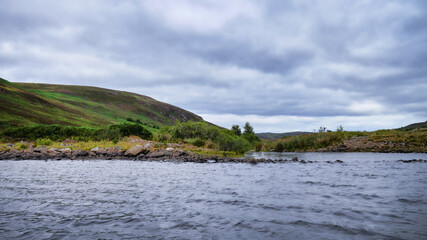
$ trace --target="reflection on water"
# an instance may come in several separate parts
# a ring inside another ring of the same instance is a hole
[[[427,239],[427,163],[403,163],[395,160],[406,158],[389,154],[378,157],[325,154],[309,155],[294,155],[302,159],[317,161],[311,165],[291,162],[280,164],[225,164],[169,163],[120,161],[0,161],[0,239],[80,238],[85,239],[110,238],[199,239],[321,239]],[[344,164],[328,164],[323,161],[342,159]],[[417,155],[414,159],[427,159],[425,155]]]

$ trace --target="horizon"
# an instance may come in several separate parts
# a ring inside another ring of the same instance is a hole
[[[268,132],[277,133],[317,130],[321,125],[333,131],[341,124],[346,131],[369,131],[398,128],[427,119],[427,26],[427,3],[423,1],[392,2],[388,1],[334,1],[318,3],[294,1],[284,3],[247,1],[182,1],[123,1],[59,2],[53,1],[33,2],[3,1],[0,10],[2,35],[0,39],[0,77],[12,82],[23,82],[91,86],[126,91],[148,96],[160,101],[177,106],[201,116],[204,120],[225,128],[250,122],[256,133]]]

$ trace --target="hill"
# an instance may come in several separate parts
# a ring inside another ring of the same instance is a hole
[[[279,139],[283,137],[290,136],[294,136],[310,134],[310,132],[304,132],[296,131],[296,132],[278,133],[272,133],[268,132],[264,133],[256,133],[256,137],[257,136],[262,139],[267,140],[272,140]]]
[[[415,123],[408,125],[407,126],[396,129],[396,130],[400,130],[407,131],[418,129],[427,128],[427,121],[425,122]]]
[[[149,97],[133,93],[102,88],[83,86],[28,83],[13,83],[1,78],[0,79],[0,127],[17,126],[23,126],[33,124],[55,124],[77,126],[99,127],[109,124],[125,122],[130,118],[141,121],[149,126],[158,126],[171,125],[176,121],[189,121],[187,120],[199,121],[203,120],[201,117],[178,107],[165,103],[161,102]]]

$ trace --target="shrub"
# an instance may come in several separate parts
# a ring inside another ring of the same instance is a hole
[[[108,139],[106,140],[120,139],[122,136],[120,129],[116,128],[106,128],[104,129],[99,129],[97,132],[96,140],[101,140]]]
[[[152,135],[151,132],[150,132],[142,126],[138,124],[137,124],[121,123],[123,124],[118,124],[110,125],[109,128],[110,130],[117,129],[119,130],[122,137],[134,135],[138,136],[144,139],[151,139]]]
[[[19,149],[21,150],[28,149],[28,145],[24,143],[23,143],[19,145],[18,148]]]
[[[259,152],[262,151],[263,145],[263,143],[261,142],[259,142],[255,144],[255,151]]]
[[[170,141],[172,137],[171,134],[163,132],[156,132],[158,133],[154,133],[153,139],[156,141],[161,142],[166,142]]]
[[[100,129],[96,129],[85,127],[64,126],[54,125],[37,125],[22,127],[15,127],[6,129],[1,133],[2,137],[18,140],[34,140],[46,138],[53,140],[64,140],[70,138],[81,141],[96,140],[102,140],[106,139],[111,140],[116,138],[120,138],[125,136],[136,135],[142,138],[149,139],[151,138],[151,133],[142,126],[138,124],[127,124],[116,124]]]
[[[274,148],[274,151],[277,152],[283,152],[284,148],[284,146],[282,142],[278,142]]]
[[[40,139],[37,139],[36,144],[36,146],[50,146],[52,144],[52,140],[44,138]]]
[[[200,139],[196,139],[192,144],[197,147],[201,147],[205,146],[205,141]]]

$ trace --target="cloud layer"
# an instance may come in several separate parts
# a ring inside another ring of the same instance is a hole
[[[311,130],[322,125],[333,129],[341,123],[347,130],[372,130],[380,128],[392,128],[427,119],[427,4],[423,1],[300,1],[227,1],[219,0],[193,1],[189,0],[129,1],[7,1],[0,2],[0,75],[11,81],[89,85],[137,92],[184,108],[201,115],[207,120],[225,127],[251,121],[257,131],[276,131]]]

